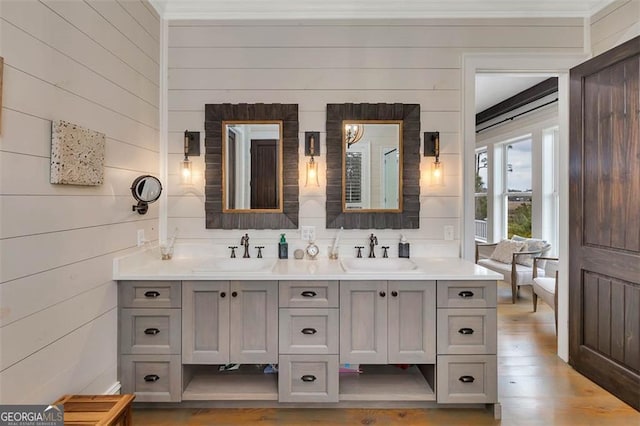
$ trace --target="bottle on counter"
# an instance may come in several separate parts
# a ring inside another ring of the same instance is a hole
[[[288,259],[288,243],[286,242],[285,233],[281,234],[280,241],[278,245],[278,255],[279,259]]]
[[[409,258],[410,256],[410,246],[408,241],[407,241],[405,236],[401,234],[400,243],[399,241],[398,248],[398,257],[401,258]]]

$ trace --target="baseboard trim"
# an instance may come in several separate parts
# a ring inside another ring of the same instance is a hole
[[[113,395],[120,394],[121,387],[121,383],[119,382],[120,381],[116,382],[103,393],[106,395]]]

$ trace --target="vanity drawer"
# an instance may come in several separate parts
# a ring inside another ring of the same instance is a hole
[[[291,308],[337,308],[339,295],[338,281],[280,281],[279,288],[279,306]]]
[[[497,299],[496,281],[437,281],[437,307],[462,308],[481,308],[496,307]]]
[[[122,354],[180,354],[181,346],[181,311],[177,309],[122,309],[120,315],[120,349]]]
[[[497,359],[495,355],[448,355],[446,356],[438,356],[437,365],[437,403],[492,403],[497,402]]]
[[[279,355],[279,376],[278,380],[279,392],[279,402],[338,402],[338,374],[339,368],[338,355]]]
[[[293,309],[279,309],[279,353],[290,354],[338,354],[339,342],[339,309],[295,308]]]
[[[496,334],[497,318],[495,309],[437,309],[437,354],[496,354],[497,346],[497,338]]]
[[[120,360],[122,393],[135,393],[137,402],[181,402],[181,364],[180,355],[121,355]]]
[[[181,290],[179,281],[121,281],[119,284],[119,302],[121,307],[126,308],[177,308],[181,307]]]

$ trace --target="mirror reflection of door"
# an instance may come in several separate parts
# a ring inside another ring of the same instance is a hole
[[[398,197],[399,193],[398,188],[399,164],[399,153],[397,148],[383,148],[383,191],[382,195],[383,199],[383,204],[385,209],[394,209],[398,207],[399,201]]]
[[[251,209],[274,209],[278,208],[278,169],[277,140],[261,140],[251,139]]]
[[[223,210],[244,211],[248,212],[258,210],[278,211],[282,209],[282,122],[276,121],[234,122],[223,122],[224,139],[223,150]]]
[[[228,136],[228,178],[228,182],[229,188],[236,188],[236,176],[237,172],[236,167],[236,135],[235,131],[230,130]],[[235,195],[236,197],[236,191],[229,191],[228,196],[228,209],[236,209]]]

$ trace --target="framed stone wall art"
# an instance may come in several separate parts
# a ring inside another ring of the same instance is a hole
[[[51,166],[50,183],[55,184],[82,185],[93,186],[102,185],[104,178],[105,134],[91,130],[69,122],[60,120],[52,121]]]

